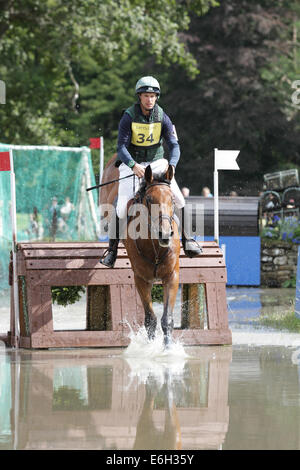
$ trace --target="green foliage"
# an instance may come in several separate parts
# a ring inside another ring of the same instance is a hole
[[[286,217],[282,219],[275,215],[273,218],[274,223],[270,226],[264,227],[261,232],[261,237],[264,238],[277,240],[281,240],[293,243],[300,244],[300,224],[299,220],[295,217]]]
[[[283,282],[281,287],[286,288],[295,288],[296,286],[296,279],[295,277],[290,279],[289,279]]]
[[[287,115],[285,100],[291,101],[292,88],[289,93],[283,94],[281,82],[277,79],[265,79],[266,70],[272,78],[279,59],[286,61],[286,70],[291,70],[293,58],[290,53],[292,48],[290,20],[292,1],[280,2],[264,1],[226,0],[203,16],[193,19],[186,39],[189,49],[197,60],[200,73],[196,80],[191,80],[184,72],[177,67],[167,71],[166,83],[162,85],[168,92],[165,100],[166,108],[175,122],[180,141],[183,158],[178,166],[177,179],[180,185],[189,186],[193,194],[200,194],[202,186],[213,184],[213,148],[230,149],[234,147],[240,150],[238,160],[240,172],[221,172],[219,178],[220,187],[225,193],[234,188],[240,194],[256,195],[262,184],[262,175],[270,171],[276,171],[291,164],[297,167],[299,163],[299,114]]]
[[[152,288],[151,296],[152,294],[152,302],[156,302],[161,303],[163,302],[163,286],[158,284],[154,285]]]
[[[300,333],[300,319],[296,316],[294,312],[289,312],[284,314],[276,314],[260,317],[259,322],[261,325],[274,328],[281,330],[287,330],[293,332]]]
[[[71,411],[73,410],[78,411],[78,409],[82,409],[87,408],[84,400],[80,396],[80,390],[67,386],[62,386],[53,390],[53,409],[56,411],[62,410],[67,411]]]
[[[85,287],[81,286],[72,286],[64,287],[58,286],[60,287],[53,287],[51,288],[52,298],[53,303],[57,303],[57,304],[65,307],[70,304],[73,304],[80,300],[81,296],[80,294],[85,292]]]
[[[151,74],[158,78],[162,87],[161,104],[175,123],[181,146],[182,158],[177,170],[178,184],[191,187],[192,194],[200,194],[201,186],[212,185],[213,163],[213,148],[240,148],[240,172],[221,172],[220,186],[224,192],[235,188],[239,194],[254,194],[261,187],[263,173],[298,166],[300,144],[299,121],[299,106],[291,102],[293,80],[299,79],[300,54],[299,50],[300,8],[297,1],[245,0],[162,0],[158,2],[146,0],[75,0],[68,2],[61,0],[24,0],[20,2],[2,2],[0,24],[0,79],[5,81],[7,93],[6,105],[0,107],[1,142],[20,144],[80,146],[89,144],[89,137],[104,136],[106,161],[115,152],[118,124],[122,110],[134,101],[134,84],[141,75]],[[99,152],[93,150],[94,171],[98,174]],[[199,170],[195,178],[195,168]]]
[[[201,5],[203,13],[216,2],[209,0],[197,0],[183,3],[172,0],[162,0],[159,5],[148,0],[125,0],[121,2],[117,0],[75,0],[67,3],[63,0],[25,0],[17,3],[3,2],[0,23],[0,76],[7,86],[7,103],[0,121],[2,131],[1,140],[14,143],[57,144],[74,144],[82,139],[82,135],[70,130],[67,124],[69,113],[76,114],[77,110],[75,94],[82,85],[75,73],[85,56],[97,64],[97,74],[93,77],[100,82],[103,75],[109,71],[112,65],[119,66],[132,57],[133,48],[143,51],[143,62],[151,56],[166,64],[179,63],[192,75],[197,74],[197,64],[178,34],[188,28],[191,12],[199,13]],[[110,89],[111,96],[119,89]],[[93,96],[94,102],[101,93]],[[56,125],[59,117],[60,126]]]

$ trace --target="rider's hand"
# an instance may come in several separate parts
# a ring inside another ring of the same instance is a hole
[[[137,177],[141,178],[143,177],[145,172],[145,168],[141,165],[137,163],[136,162],[132,169],[134,173]]]

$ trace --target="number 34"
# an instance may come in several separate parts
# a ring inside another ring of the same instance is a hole
[[[146,135],[142,133],[139,133],[138,136],[138,138],[136,142],[140,144],[145,143],[143,142],[148,142],[152,143],[154,140],[152,132],[146,139]]]

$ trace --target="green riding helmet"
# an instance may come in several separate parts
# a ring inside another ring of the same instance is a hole
[[[160,87],[159,83],[154,77],[150,76],[145,76],[147,77],[143,77],[137,81],[135,90],[136,94],[143,93],[148,93],[153,92],[151,93],[156,93],[159,98],[160,92]]]

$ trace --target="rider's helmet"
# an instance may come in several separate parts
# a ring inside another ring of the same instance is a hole
[[[135,87],[136,94],[143,93],[148,93],[152,92],[157,94],[158,98],[160,94],[160,87],[159,83],[154,77],[150,76],[145,76],[147,77],[141,77],[136,84],[136,89]]]

